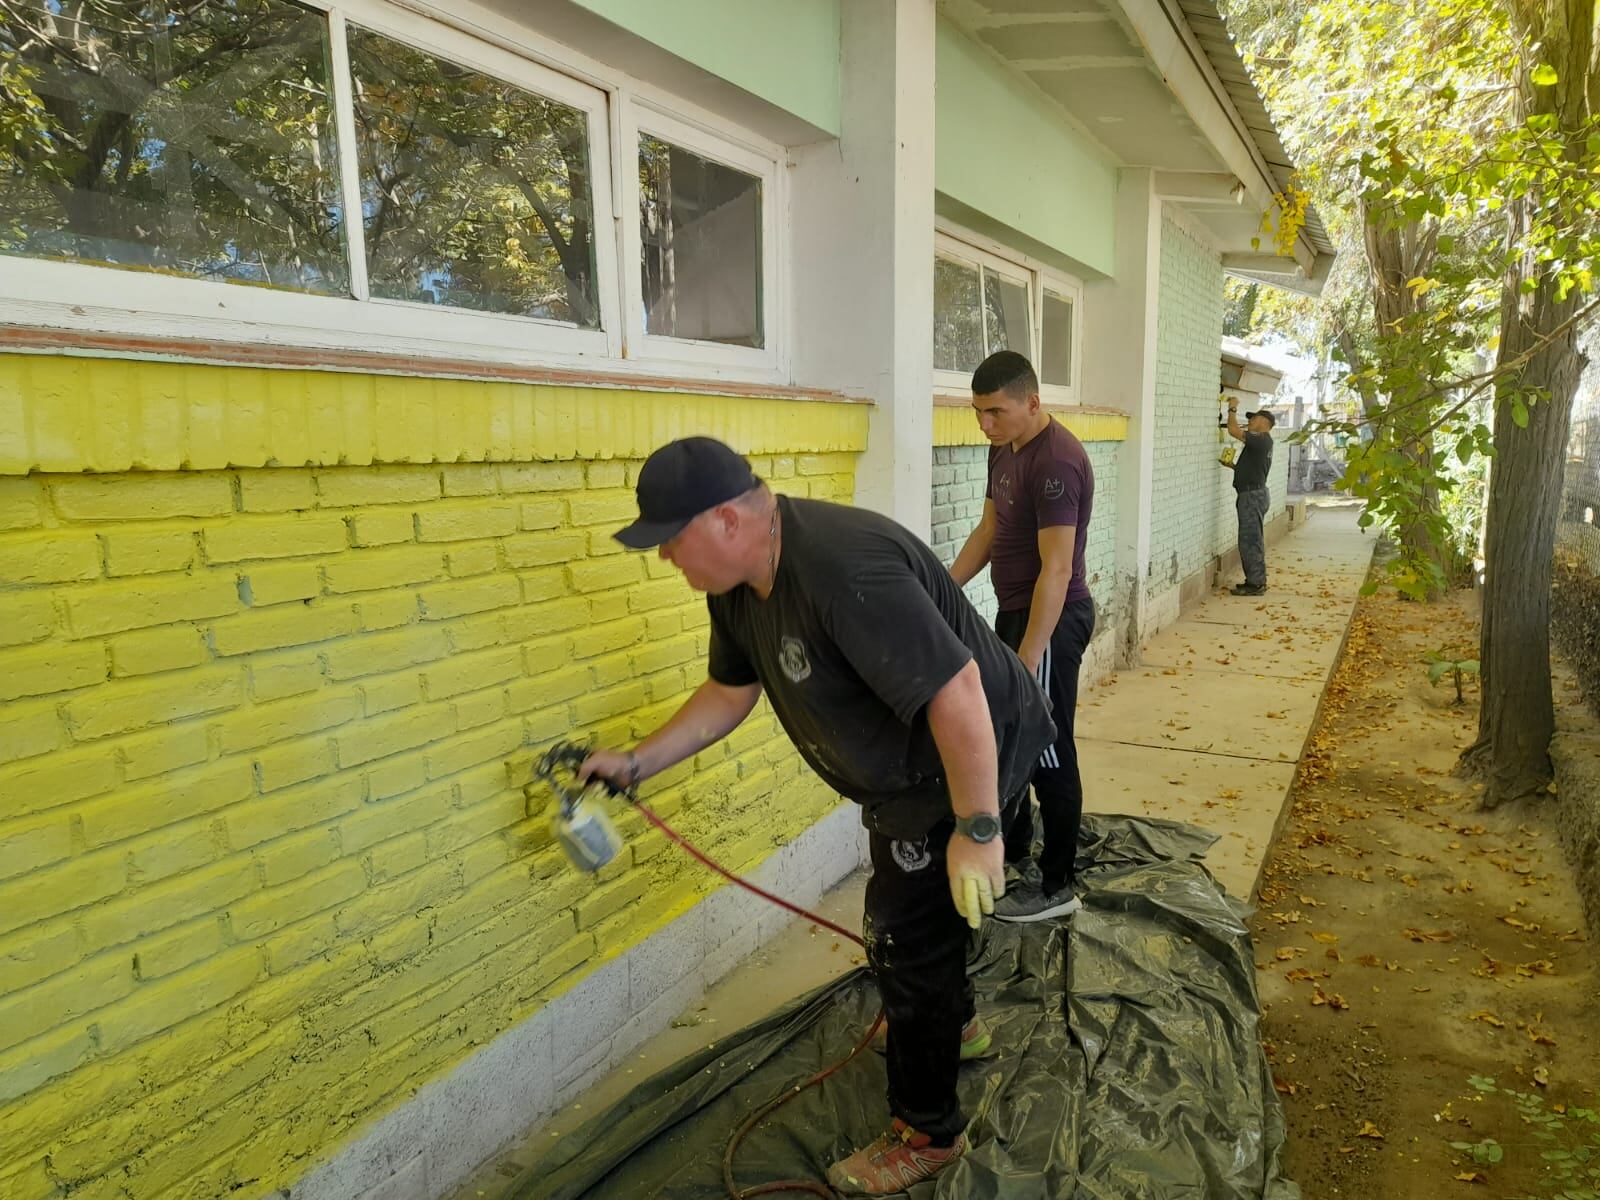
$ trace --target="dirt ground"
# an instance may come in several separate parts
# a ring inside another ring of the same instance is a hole
[[[1406,1198],[1560,1196],[1541,1175],[1561,1165],[1540,1155],[1587,1145],[1600,1164],[1600,1125],[1584,1124],[1575,1106],[1595,1106],[1600,1085],[1600,1005],[1595,946],[1585,938],[1581,908],[1556,836],[1550,801],[1479,811],[1476,786],[1453,776],[1453,763],[1475,733],[1477,688],[1469,676],[1460,707],[1451,681],[1430,686],[1425,654],[1447,647],[1476,658],[1477,626],[1470,592],[1426,608],[1381,595],[1363,600],[1295,782],[1291,812],[1269,857],[1254,932],[1265,1041],[1289,1123],[1285,1170],[1309,1200],[1356,1195]],[[1468,1082],[1477,1075],[1531,1097],[1528,1110],[1562,1122],[1557,1141],[1541,1140],[1505,1093],[1484,1094]],[[1481,1144],[1477,1152],[1451,1148],[1451,1142]]]

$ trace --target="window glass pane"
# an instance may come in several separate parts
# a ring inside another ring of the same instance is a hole
[[[0,7],[0,251],[324,292],[346,289],[325,18],[282,0],[168,0],[161,2],[6,0]]]
[[[977,268],[936,256],[934,271],[934,369],[972,372],[983,360],[983,312],[980,300],[979,272]]]
[[[369,284],[373,296],[544,319],[589,328],[599,328],[587,118],[582,111],[528,92],[353,25],[349,32]]]
[[[641,267],[645,333],[758,348],[764,345],[762,314],[762,202],[760,178],[722,165],[647,134],[639,135]]]
[[[1031,355],[1030,317],[1027,285],[1001,277],[985,269],[983,274],[985,319],[988,353],[1009,349],[1027,356]]]
[[[1041,367],[1040,377],[1043,384],[1070,385],[1072,381],[1072,338],[1073,304],[1071,300],[1046,291],[1043,300],[1043,317]]]

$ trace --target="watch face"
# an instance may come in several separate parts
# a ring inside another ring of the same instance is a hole
[[[965,822],[967,834],[975,841],[984,842],[989,841],[998,836],[1001,830],[1001,823],[998,818],[987,814],[983,814],[971,818]]]

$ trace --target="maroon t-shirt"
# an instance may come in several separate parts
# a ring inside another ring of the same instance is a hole
[[[1094,482],[1092,464],[1080,440],[1052,417],[1049,425],[1016,452],[1009,443],[990,448],[987,497],[994,504],[997,526],[991,550],[991,578],[1000,611],[1028,610],[1042,565],[1038,547],[1039,530],[1057,526],[1075,526],[1072,575],[1065,601],[1069,602],[1091,596],[1085,577],[1085,549],[1093,502]]]

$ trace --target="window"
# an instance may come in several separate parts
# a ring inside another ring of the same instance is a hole
[[[11,0],[0,23],[0,89],[8,111],[0,147],[0,252],[333,294],[347,289],[326,19],[282,0],[181,5],[93,4],[63,6],[47,0]]]
[[[1043,398],[1058,403],[1076,402],[1077,322],[1081,290],[1077,282],[1039,263],[970,234],[945,231],[941,222],[934,263],[934,318],[933,343],[935,383],[939,392],[965,396],[969,391],[971,374],[987,355],[1006,348],[1027,355],[1039,373]]]
[[[718,366],[776,369],[779,364],[773,296],[780,257],[776,251],[776,159],[708,136],[703,130],[637,103],[628,103],[623,112],[624,145],[631,147],[636,162],[624,211],[637,212],[637,221],[625,223],[624,261],[638,264],[629,274],[627,355],[644,360],[678,359]]]
[[[583,112],[352,25],[348,37],[359,161],[363,237],[372,296],[540,318],[592,329],[600,328],[587,127]]]
[[[1043,289],[1041,333],[1040,378],[1043,385],[1070,387],[1073,382],[1073,332],[1074,302],[1071,297],[1061,295],[1048,286]]]
[[[640,194],[641,278],[645,333],[759,348],[763,345],[761,298],[761,180],[649,135],[641,133],[638,143]]]
[[[971,373],[985,357],[979,267],[936,255],[934,273],[934,369]]]
[[[782,377],[781,149],[647,107],[624,79],[592,85],[532,60],[560,52],[514,25],[493,45],[385,0],[191,0],[154,6],[107,0],[68,6],[57,0],[5,0],[0,30],[0,256],[0,308],[68,327],[135,335],[181,327],[203,337],[543,365],[640,361],[642,371],[695,365],[698,373]]]

